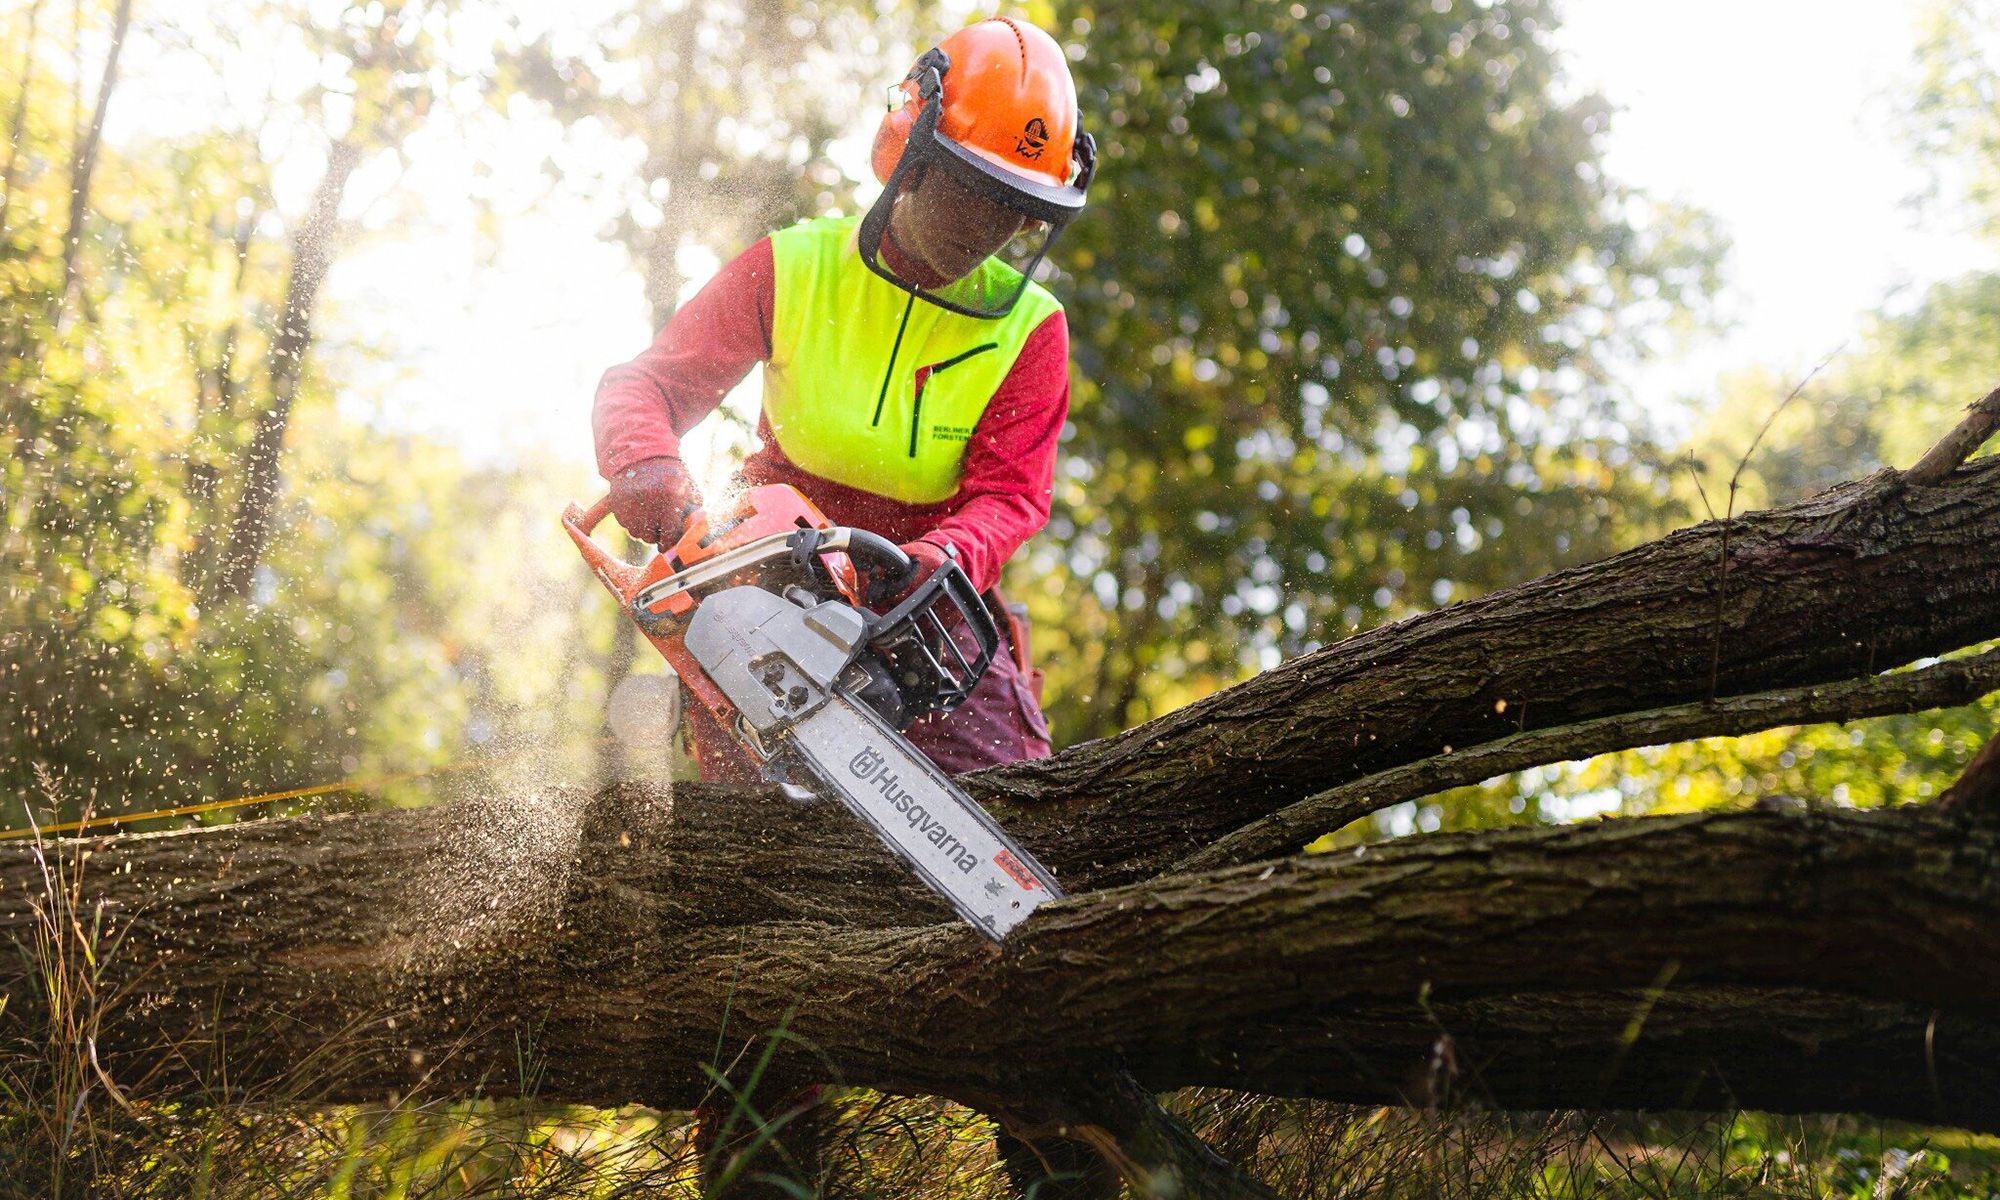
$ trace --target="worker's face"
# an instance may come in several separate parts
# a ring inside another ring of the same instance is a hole
[[[899,248],[936,274],[941,283],[953,282],[971,273],[983,260],[1002,249],[1026,225],[1026,218],[1016,211],[971,191],[941,168],[925,169],[915,187],[906,187],[896,200],[891,217],[891,232]]]

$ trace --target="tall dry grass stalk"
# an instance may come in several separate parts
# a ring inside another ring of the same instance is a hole
[[[41,892],[30,897],[28,922],[16,935],[17,948],[29,959],[36,995],[0,997],[0,1017],[12,1016],[0,1056],[0,1095],[7,1109],[0,1117],[0,1171],[51,1198],[87,1194],[103,1170],[102,1128],[107,1112],[128,1109],[131,1104],[103,1068],[98,1055],[99,1034],[107,1015],[120,997],[107,991],[105,965],[118,940],[107,928],[104,905],[84,902],[84,881],[89,852],[84,842],[50,842],[36,828],[31,848],[41,879]],[[49,772],[37,766],[38,781],[50,811],[60,811],[60,797]],[[13,1024],[40,1016],[40,1029],[13,1034]]]

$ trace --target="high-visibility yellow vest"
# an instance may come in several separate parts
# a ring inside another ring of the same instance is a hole
[[[779,447],[789,460],[816,476],[907,503],[939,503],[957,494],[967,442],[991,398],[1012,368],[1029,334],[1061,306],[1047,290],[1032,282],[1008,316],[985,320],[955,314],[912,296],[875,275],[858,255],[858,217],[812,219],[771,235],[775,273],[771,353],[764,373],[763,408]],[[1017,286],[1018,273],[989,257],[965,285],[995,292]]]

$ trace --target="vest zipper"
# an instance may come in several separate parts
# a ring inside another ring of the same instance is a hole
[[[879,393],[877,405],[871,423],[871,428],[878,425],[882,413],[887,391],[894,373],[894,369],[915,297],[913,293],[906,298],[906,304],[892,348],[891,357],[886,368]]]
[[[914,392],[908,456],[914,458],[917,450],[922,393],[929,380],[939,373],[986,351],[996,349],[998,343],[985,343],[928,368],[918,380]]]

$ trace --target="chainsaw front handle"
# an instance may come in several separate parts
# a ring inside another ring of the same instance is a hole
[[[611,496],[607,493],[586,510],[580,510],[573,504],[567,506],[565,517],[566,523],[572,514],[579,514],[575,520],[585,535],[590,535],[603,520],[612,513],[612,505]]]
[[[884,602],[889,598],[905,592],[919,582],[916,577],[922,565],[914,560],[898,545],[874,533],[850,528],[845,530],[846,544],[843,548],[860,568],[865,561],[878,565],[881,571],[862,570],[863,578],[868,580],[867,601],[871,606]]]

